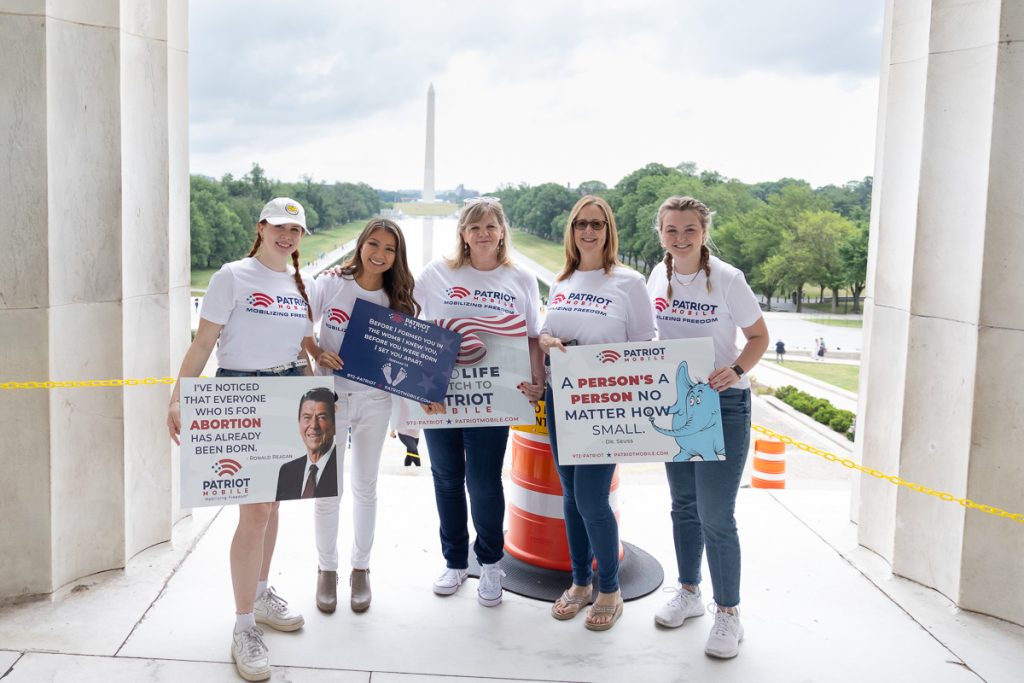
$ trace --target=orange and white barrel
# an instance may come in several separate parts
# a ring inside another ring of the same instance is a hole
[[[755,444],[751,484],[752,488],[773,489],[785,489],[785,443],[780,441],[764,439],[756,439]]]
[[[561,571],[571,571],[571,563],[565,531],[562,490],[552,454],[542,407],[534,426],[516,427],[512,429],[512,462],[510,484],[506,489],[506,499],[508,507],[509,528],[505,536],[505,550],[513,557],[531,565]],[[619,519],[619,479],[617,468],[610,486],[610,505]],[[620,543],[620,560],[625,553]]]

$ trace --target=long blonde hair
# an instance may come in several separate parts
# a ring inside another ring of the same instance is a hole
[[[446,263],[453,269],[457,269],[471,263],[469,246],[464,237],[463,232],[466,226],[472,223],[481,221],[488,213],[493,214],[497,223],[502,229],[502,237],[499,242],[496,256],[499,266],[507,266],[513,264],[510,257],[511,245],[511,237],[506,217],[499,199],[494,197],[485,196],[468,199],[461,210],[459,216],[457,234],[456,254],[445,259]]]
[[[602,253],[602,265],[605,273],[609,273],[614,266],[621,265],[617,255],[618,251],[617,229],[612,209],[606,200],[598,196],[586,195],[578,200],[571,210],[565,227],[564,238],[564,246],[565,262],[562,269],[556,277],[556,281],[561,281],[567,279],[580,267],[580,254],[575,242],[573,225],[582,210],[587,206],[594,205],[601,209],[607,222],[607,236]]]

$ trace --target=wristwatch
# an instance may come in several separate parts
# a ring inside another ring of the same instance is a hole
[[[738,378],[743,376],[744,372],[743,368],[738,365],[739,364],[734,364],[731,368],[736,374]]]

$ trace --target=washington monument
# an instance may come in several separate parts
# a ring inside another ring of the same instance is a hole
[[[432,82],[428,88],[427,99],[426,138],[424,179],[422,195],[422,202],[435,202],[434,165],[434,91]]]

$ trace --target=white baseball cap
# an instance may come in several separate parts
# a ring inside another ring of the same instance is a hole
[[[307,227],[304,209],[297,201],[287,197],[279,197],[270,201],[263,207],[259,218],[260,222],[266,221],[274,225],[281,225],[289,223],[294,223],[302,226],[306,234],[312,234]]]

